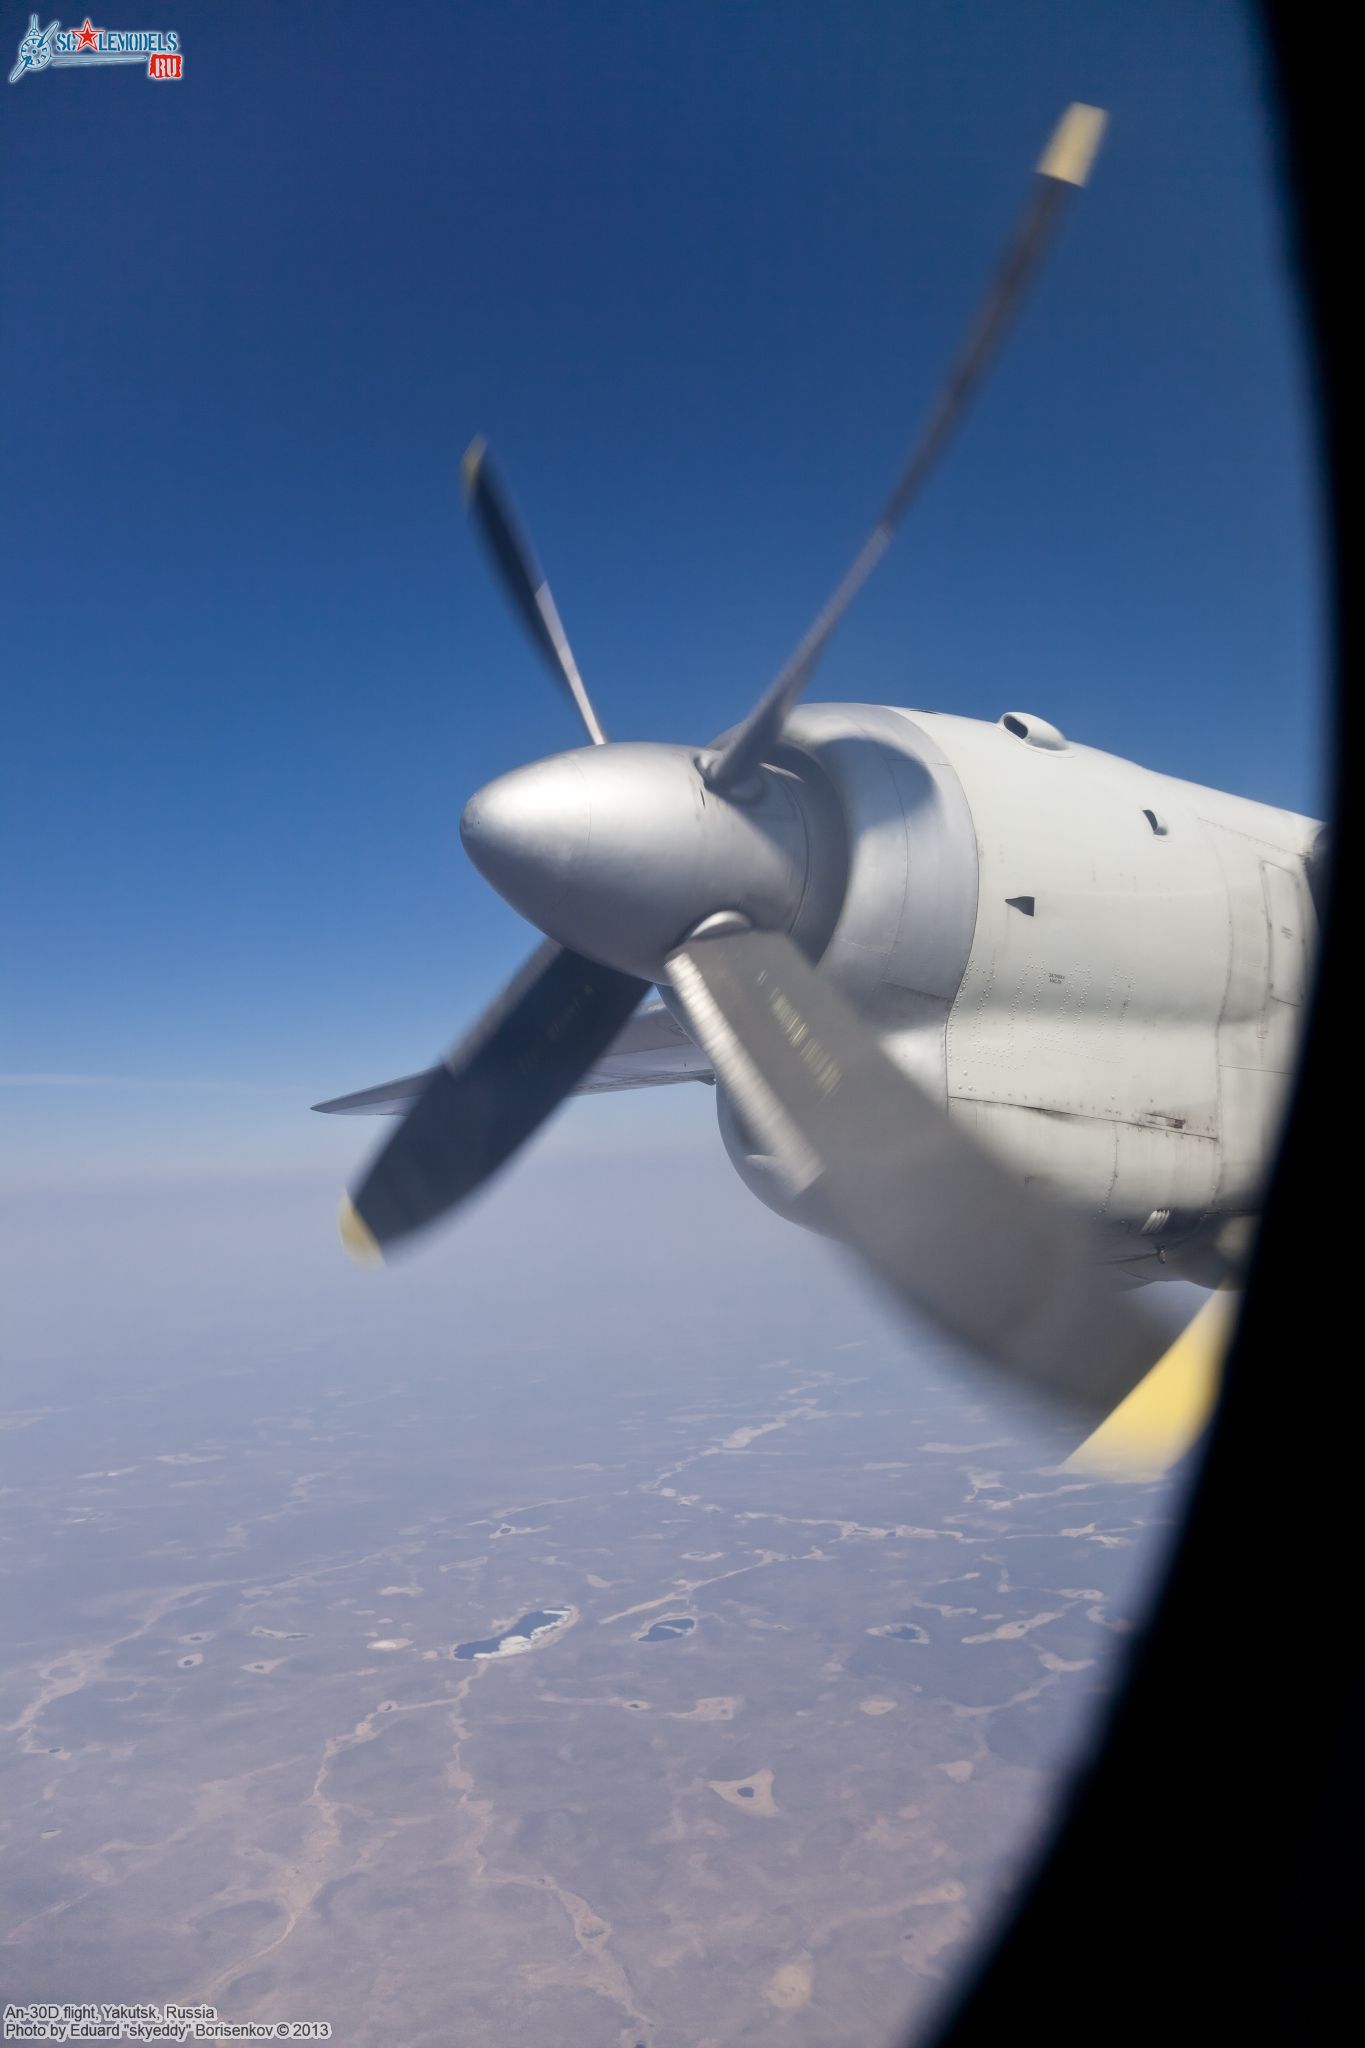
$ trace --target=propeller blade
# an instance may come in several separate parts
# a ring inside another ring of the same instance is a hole
[[[1090,1476],[1124,1479],[1146,1479],[1160,1477],[1189,1452],[1208,1425],[1218,1400],[1223,1366],[1236,1326],[1239,1299],[1226,1283],[1210,1296],[1142,1381],[1065,1460],[1063,1469]]]
[[[646,983],[548,943],[540,946],[471,1031],[432,1073],[396,1130],[382,1146],[342,1210],[341,1233],[347,1248],[360,1258],[378,1258],[390,1246],[441,1217],[482,1186],[539,1127],[610,1044],[649,987]]]
[[[1170,1340],[1104,1279],[1083,1219],[1036,1189],[1025,1189],[995,1157],[962,1133],[886,1054],[874,1032],[785,935],[747,930],[694,938],[668,960],[669,975],[688,1022],[741,1118],[795,1195],[806,1195],[812,1221],[851,1248],[894,1294],[980,1355],[1096,1420],[1115,1408],[1166,1350]]]
[[[1076,103],[1066,110],[1037,166],[1037,187],[1002,257],[981,306],[907,462],[874,527],[846,573],[777,677],[727,742],[705,764],[705,779],[717,791],[736,788],[750,780],[777,740],[791,710],[804,691],[837,626],[888,549],[895,532],[952,437],[1008,331],[1039,268],[1072,191],[1085,185],[1108,119],[1104,111]]]
[[[508,595],[554,677],[577,710],[594,746],[604,744],[607,738],[591,704],[548,585],[516,521],[509,500],[493,473],[484,437],[474,439],[461,462],[468,507],[484,539]]]

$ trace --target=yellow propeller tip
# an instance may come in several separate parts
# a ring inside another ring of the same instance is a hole
[[[344,1197],[339,1210],[338,1229],[345,1250],[356,1263],[373,1267],[383,1265],[383,1254],[377,1241],[354,1207],[349,1197]]]
[[[1146,1375],[1065,1462],[1063,1468],[1091,1478],[1144,1479],[1160,1477],[1192,1448],[1207,1426],[1217,1402],[1222,1364],[1236,1324],[1237,1302],[1231,1289],[1219,1288]]]
[[[480,469],[487,452],[487,442],[484,436],[476,435],[467,448],[461,462],[461,475],[466,496],[472,495],[477,483]]]
[[[1108,115],[1104,110],[1081,103],[1072,103],[1065,111],[1036,167],[1039,174],[1078,187],[1085,187],[1108,123]]]

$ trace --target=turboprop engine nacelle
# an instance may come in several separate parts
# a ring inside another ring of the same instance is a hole
[[[1016,1166],[1022,1181],[1048,1184],[1091,1218],[1110,1257],[1133,1278],[1192,1277],[1208,1285],[1236,1270],[1244,1255],[1296,1059],[1317,927],[1310,886],[1318,828],[1311,819],[1182,781],[1071,742],[1048,721],[1012,711],[995,723],[881,707],[813,704],[790,717],[784,758],[814,764],[837,804],[848,854],[840,904],[817,956],[821,969],[876,1029],[886,1050],[964,1130]],[[735,1168],[758,1199],[799,1224],[810,1220],[719,1090],[720,1134]]]

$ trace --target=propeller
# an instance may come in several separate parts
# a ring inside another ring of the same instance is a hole
[[[578,710],[592,745],[503,775],[470,800],[460,826],[467,851],[495,885],[548,939],[425,1084],[343,1208],[343,1234],[353,1251],[383,1252],[455,1208],[502,1167],[601,1055],[653,981],[667,982],[741,1120],[818,1226],[847,1245],[886,1288],[986,1358],[1092,1416],[1114,1407],[1167,1346],[1165,1337],[1101,1278],[1087,1224],[972,1142],[887,1054],[876,1034],[812,963],[830,932],[812,925],[810,877],[834,871],[844,855],[815,787],[769,763],[786,721],[843,615],[876,566],[963,416],[1020,306],[1072,191],[1085,183],[1107,119],[1097,108],[1070,107],[1038,164],[1039,182],[910,457],[866,542],[789,660],[740,725],[708,751],[605,741],[547,584],[478,439],[463,460],[469,508],[511,602],[555,680]]]
[[[741,929],[721,918],[669,958],[670,977],[690,1030],[708,1056],[738,1115],[785,1183],[788,1196],[807,1196],[809,1220],[852,1250],[894,1296],[963,1344],[1094,1420],[1106,1414],[1131,1391],[1166,1349],[1170,1339],[1106,1283],[1080,1218],[1036,1189],[1025,1192],[998,1160],[950,1124],[939,1107],[888,1057],[875,1033],[785,934]]]
[[[722,747],[705,760],[703,772],[709,788],[732,791],[748,783],[764,757],[778,740],[787,717],[804,691],[835,630],[888,549],[896,531],[950,441],[1006,335],[1056,231],[1071,193],[1086,183],[1108,121],[1105,112],[1076,102],[1066,110],[1037,165],[1037,186],[1000,261],[980,307],[906,463],[873,528],[837,586],[774,681]]]
[[[520,530],[510,504],[493,471],[484,437],[479,436],[470,444],[461,463],[467,504],[513,607],[526,626],[535,645],[552,674],[578,712],[593,745],[606,745],[606,736],[588,696],[548,584]]]
[[[436,1068],[341,1210],[340,1229],[346,1247],[362,1260],[380,1258],[388,1248],[438,1219],[486,1182],[535,1131],[613,1040],[649,985],[548,942],[539,947],[468,1034]]]

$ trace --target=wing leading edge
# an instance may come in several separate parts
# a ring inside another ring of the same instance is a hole
[[[713,1067],[678,1024],[661,1000],[656,998],[640,1006],[599,1061],[589,1069],[571,1093],[594,1094],[668,1085],[685,1081],[713,1081]],[[431,1069],[312,1105],[317,1112],[340,1115],[401,1115],[423,1089]]]

